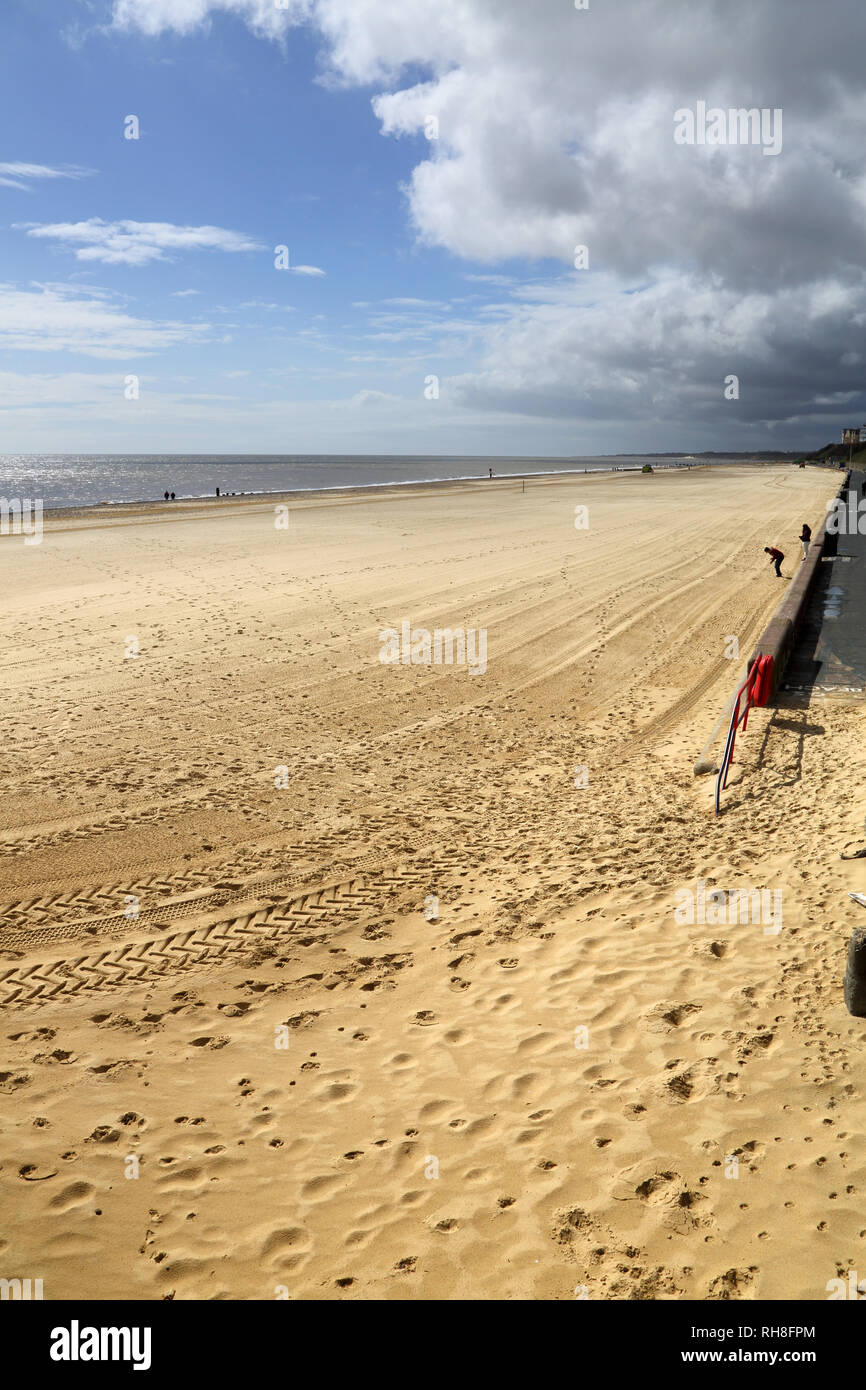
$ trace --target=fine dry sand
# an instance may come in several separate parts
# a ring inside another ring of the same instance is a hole
[[[761,548],[779,542],[794,573],[801,521],[816,525],[836,481],[818,470],[746,467],[628,476],[489,482],[293,501],[288,531],[275,529],[273,504],[249,500],[56,518],[39,547],[0,537],[3,789],[0,811],[0,1275],[43,1279],[46,1299],[442,1299],[825,1298],[828,1279],[866,1265],[863,1022],[846,1014],[839,985],[851,926],[866,924],[845,890],[866,890],[866,860],[839,862],[841,844],[864,834],[864,704],[829,700],[753,713],[721,820],[713,819],[711,778],[695,779],[691,768],[782,590]],[[378,632],[401,625],[487,628],[487,670],[380,663]],[[674,894],[701,879],[710,887],[782,890],[784,925],[678,923]],[[589,530],[574,529],[574,506],[589,506]],[[728,636],[740,639],[740,661],[725,659]]]

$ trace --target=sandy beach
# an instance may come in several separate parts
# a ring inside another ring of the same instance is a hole
[[[740,467],[460,484],[293,500],[285,527],[270,498],[48,516],[40,546],[0,536],[3,796],[0,806],[0,1273],[43,1278],[45,1299],[826,1299],[827,1280],[866,1265],[860,1021],[846,1014],[840,984],[851,927],[866,924],[847,891],[866,891],[866,860],[840,862],[842,844],[863,837],[866,773],[864,703],[835,699],[753,712],[719,820],[713,817],[711,780],[691,769],[782,590],[762,547],[780,545],[786,578],[797,570],[801,523],[818,524],[836,481],[819,468]],[[677,894],[700,887],[780,892],[781,925],[677,919]],[[485,635],[484,660],[449,665],[424,659],[437,629]],[[382,661],[388,631],[407,660]]]

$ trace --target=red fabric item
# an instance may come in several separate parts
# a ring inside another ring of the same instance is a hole
[[[764,654],[759,657],[756,664],[757,668],[753,691],[752,703],[758,706],[766,706],[769,701],[772,684],[774,661],[772,655]]]

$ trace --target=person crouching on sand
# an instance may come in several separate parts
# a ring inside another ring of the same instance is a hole
[[[811,528],[804,522],[802,530],[799,538],[803,547],[803,559],[807,559],[808,555],[809,545],[811,541]]]
[[[777,577],[782,577],[780,565],[784,558],[784,553],[775,548],[765,547],[764,549],[765,553],[769,554],[772,562],[775,566],[775,570]]]

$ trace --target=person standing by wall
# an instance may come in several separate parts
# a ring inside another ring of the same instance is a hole
[[[807,559],[809,546],[811,540],[811,528],[805,523],[803,523],[801,533],[799,538],[803,547],[803,559]]]

